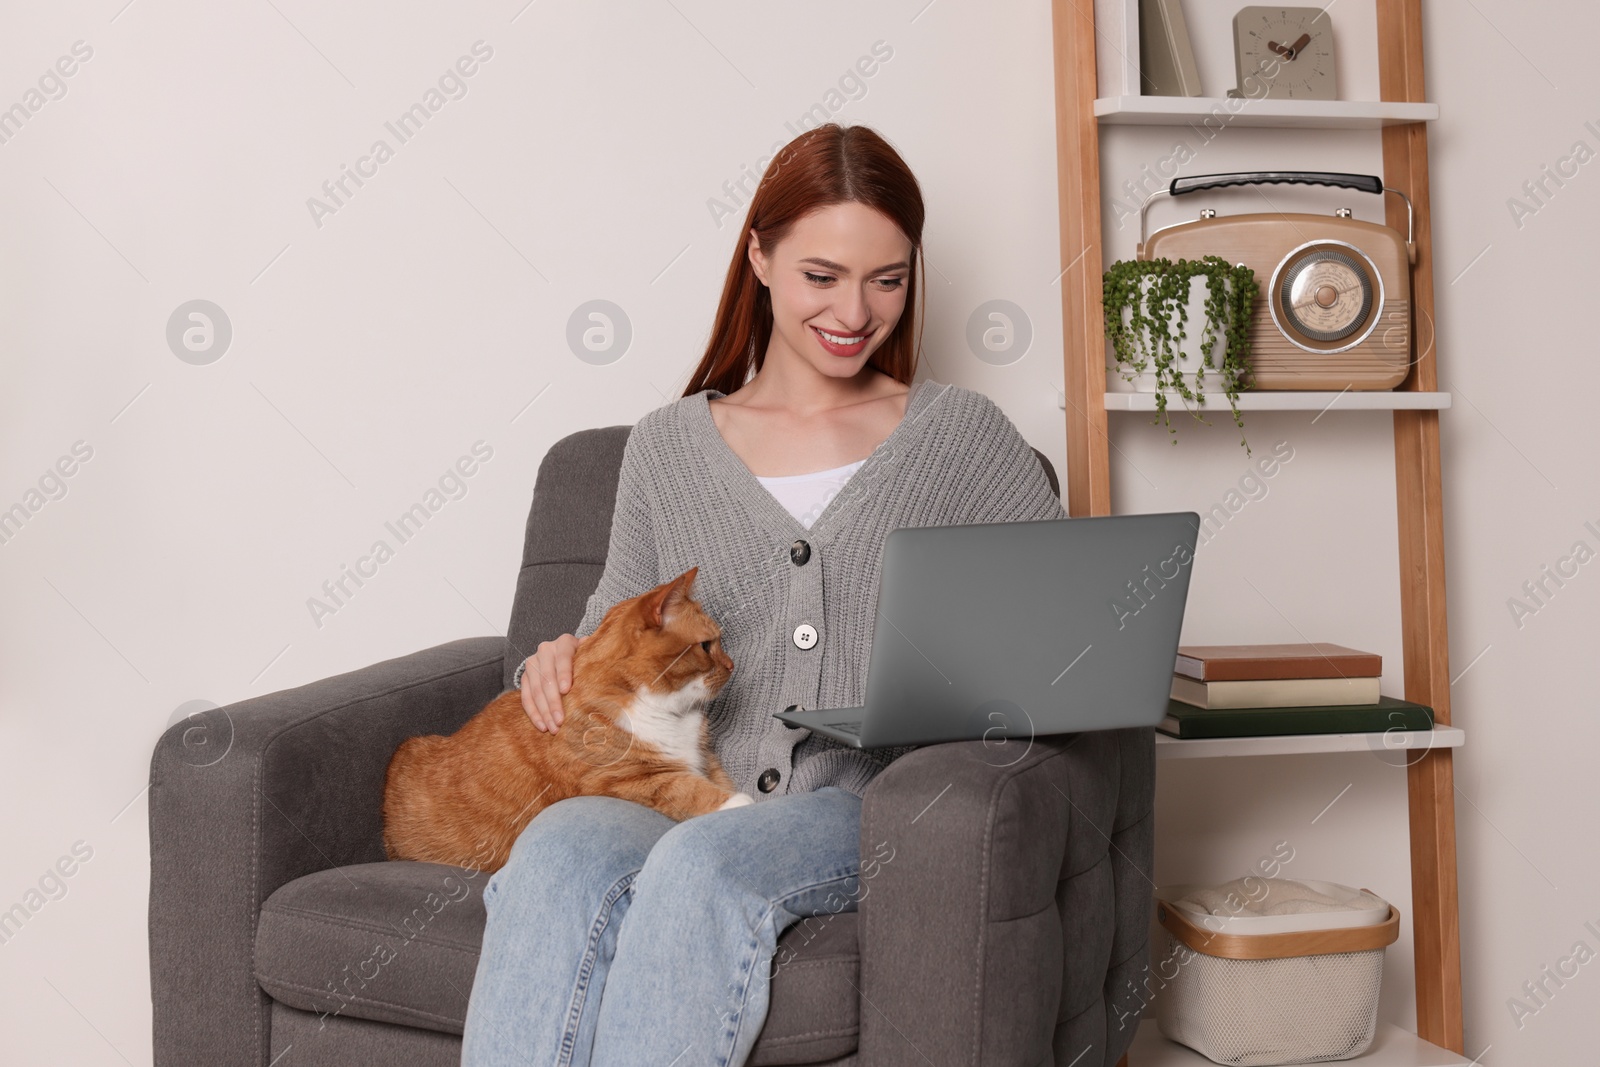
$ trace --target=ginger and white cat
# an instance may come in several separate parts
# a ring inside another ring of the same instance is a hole
[[[453,734],[412,737],[399,746],[388,767],[383,805],[385,850],[389,858],[451,863],[493,872],[503,866],[518,835],[541,809],[564,798],[582,795],[611,795],[651,807],[676,820],[754,802],[749,795],[738,792],[716,758],[705,716],[706,705],[727,682],[735,665],[720,645],[720,628],[689,595],[698,567],[655,589],[615,605],[575,651],[571,688],[563,696],[564,720],[550,734],[535,727],[524,710],[518,689],[501,693]]]

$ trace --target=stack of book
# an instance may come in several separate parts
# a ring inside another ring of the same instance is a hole
[[[1157,729],[1182,739],[1433,729],[1433,713],[1430,707],[1380,694],[1381,656],[1330,643],[1179,646],[1167,715]]]

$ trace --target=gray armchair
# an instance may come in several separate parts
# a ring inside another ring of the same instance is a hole
[[[485,637],[454,641],[320,681],[210,711],[168,729],[153,753],[149,802],[152,865],[149,913],[155,1063],[159,1066],[455,1065],[484,922],[480,891],[487,874],[436,864],[384,861],[380,805],[387,760],[403,738],[452,731],[508,685],[516,663],[505,638]],[[749,1063],[927,1067],[954,1064],[1108,1067],[1125,1054],[1139,1018],[1151,899],[1154,732],[1140,729],[1048,737],[1006,767],[980,741],[915,748],[878,774],[863,796],[863,859],[878,841],[893,842],[893,860],[878,866],[855,911],[796,925],[783,935],[768,1016]],[[630,426],[573,433],[551,448],[540,467],[511,620],[509,647],[523,650],[575,627],[603,569],[622,450]],[[936,816],[919,818],[936,794]]]

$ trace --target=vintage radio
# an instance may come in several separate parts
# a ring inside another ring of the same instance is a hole
[[[1410,364],[1412,344],[1410,270],[1416,259],[1411,202],[1396,189],[1385,189],[1377,176],[1315,172],[1252,172],[1181,177],[1147,199],[1141,211],[1138,259],[1195,260],[1209,254],[1252,268],[1259,286],[1251,331],[1251,372],[1245,388],[1260,390],[1388,390],[1405,380]],[[1407,202],[1408,230],[1404,236],[1390,227],[1353,219],[1347,207],[1329,215],[1277,212],[1217,217],[1214,210],[1203,209],[1198,220],[1166,226],[1145,238],[1145,209],[1159,195],[1181,196],[1220,187],[1277,183],[1329,185],[1377,194],[1392,192]]]

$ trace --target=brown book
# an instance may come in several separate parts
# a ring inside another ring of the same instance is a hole
[[[1310,643],[1217,645],[1180,645],[1177,650],[1175,674],[1202,681],[1270,679],[1377,677],[1381,675],[1381,656],[1331,643]]]

